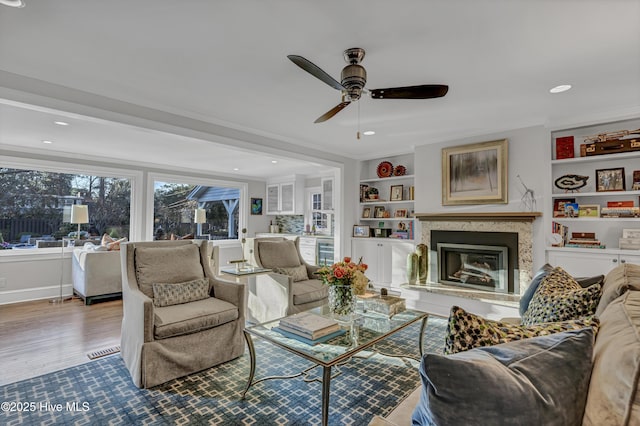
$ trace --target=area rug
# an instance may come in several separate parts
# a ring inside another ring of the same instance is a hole
[[[119,353],[74,367],[0,387],[0,425],[76,424],[81,425],[142,425],[316,425],[321,423],[321,382],[306,383],[300,378],[285,380],[267,380],[251,387],[244,401],[240,398],[249,374],[249,356],[246,352],[242,357],[219,366],[148,389],[139,389],[134,386]],[[329,425],[367,425],[374,415],[386,415],[419,385],[418,362],[404,358],[396,358],[381,354],[401,354],[419,358],[417,341],[420,327],[417,323],[378,343],[375,348],[381,353],[369,353],[367,357],[355,357],[340,368],[342,374],[332,380],[329,413]],[[275,375],[294,374],[310,366],[308,362],[256,337],[254,341],[258,358],[256,378]],[[425,352],[442,353],[446,320],[432,316],[428,321],[424,342]],[[321,369],[316,369],[318,376],[322,376]]]

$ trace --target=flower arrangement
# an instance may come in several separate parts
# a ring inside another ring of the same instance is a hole
[[[315,273],[320,276],[323,283],[330,286],[343,285],[353,286],[354,290],[354,294],[364,294],[368,283],[368,280],[364,273],[367,269],[368,265],[362,262],[362,258],[356,263],[349,257],[345,257],[343,261],[335,263],[330,266],[324,265]]]

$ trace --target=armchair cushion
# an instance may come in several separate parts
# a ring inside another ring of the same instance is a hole
[[[326,298],[328,294],[328,288],[319,280],[314,279],[310,280],[302,281],[293,284],[293,305],[300,305],[312,302],[316,302]]]
[[[307,273],[307,269],[305,265],[301,265],[294,267],[288,267],[284,268],[284,267],[273,268],[274,272],[290,276],[292,277],[294,282],[304,281],[309,279]]]
[[[599,320],[593,316],[568,321],[537,324],[526,326],[499,321],[490,320],[465,311],[461,307],[453,306],[451,311],[447,328],[447,334],[445,340],[445,354],[452,354],[478,347],[484,347],[539,336],[552,334],[565,331],[593,327],[594,333],[598,331]]]
[[[296,247],[295,242],[290,240],[283,240],[281,241],[259,241],[259,250],[260,262],[262,266],[267,268],[284,267],[293,267],[301,265],[300,259]]]
[[[161,247],[139,247],[135,248],[135,265],[136,277],[140,289],[144,294],[153,299],[153,283],[177,283],[191,281],[204,278],[203,268],[200,262],[200,258],[199,247],[194,244],[186,244],[181,246]]]
[[[570,275],[560,267],[557,267],[543,279],[533,297],[526,312],[522,317],[522,325],[530,325],[539,323],[563,321],[580,318],[594,314],[602,293],[602,288],[600,284],[595,284],[585,289]]]
[[[238,308],[230,303],[210,296],[209,298],[183,304],[154,308],[155,319],[154,334],[155,339],[163,339],[181,335],[189,334],[212,328],[238,319],[239,315]]]
[[[154,297],[153,298],[155,306],[160,307],[186,303],[199,300],[205,299],[209,297],[209,283],[206,278],[196,280],[182,283],[156,283],[152,284]]]

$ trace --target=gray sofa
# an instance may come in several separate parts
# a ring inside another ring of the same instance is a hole
[[[640,369],[640,265],[627,264],[618,266],[608,273],[603,283],[603,293],[596,311],[600,324],[593,349],[593,361],[582,425],[587,426],[616,425],[640,425],[640,393],[639,389]],[[420,386],[385,418],[376,416],[370,424],[375,426],[392,425],[412,425],[412,415],[418,404],[422,404],[420,397],[424,389]],[[536,413],[529,413],[530,424],[537,426]],[[557,380],[552,375],[548,380]],[[500,346],[512,345],[508,343]]]
[[[178,240],[174,241],[132,242],[121,245],[123,300],[123,314],[121,344],[122,357],[134,383],[138,387],[147,388],[206,369],[241,356],[244,352],[245,345],[242,331],[245,325],[245,285],[215,279],[211,266],[210,246],[206,240]]]

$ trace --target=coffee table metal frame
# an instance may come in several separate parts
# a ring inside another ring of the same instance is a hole
[[[287,379],[305,376],[304,381],[309,382],[318,379],[307,379],[308,372],[318,366],[322,366],[322,425],[327,426],[328,420],[331,378],[337,377],[340,373],[332,374],[332,367],[347,363],[353,356],[412,324],[422,319],[418,341],[420,355],[423,356],[423,346],[424,332],[427,324],[428,314],[421,312],[408,310],[396,316],[409,315],[413,316],[391,329],[365,342],[350,346],[342,353],[325,360],[316,357],[300,349],[311,347],[293,338],[287,338],[276,331],[270,329],[278,325],[279,320],[246,327],[243,331],[250,355],[250,372],[247,385],[241,396],[243,400],[251,386],[260,382],[273,379]],[[254,381],[256,366],[256,353],[251,335],[259,337],[304,359],[311,361],[314,365],[296,374],[287,376],[270,376]],[[315,308],[311,310],[322,315],[323,308]]]

